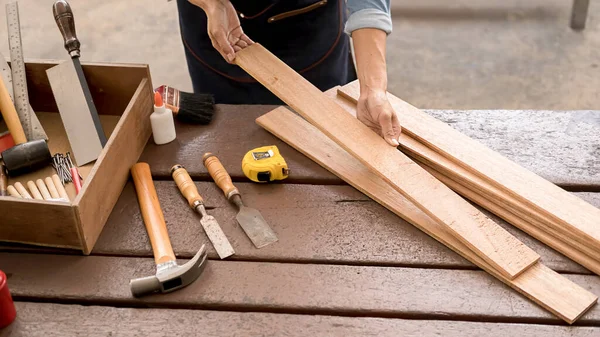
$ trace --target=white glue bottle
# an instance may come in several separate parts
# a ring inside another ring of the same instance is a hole
[[[168,143],[174,140],[176,136],[173,114],[171,110],[165,107],[161,94],[159,92],[155,92],[154,103],[154,111],[150,117],[153,136],[154,142],[159,145]]]

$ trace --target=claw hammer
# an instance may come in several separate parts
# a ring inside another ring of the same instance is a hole
[[[133,296],[137,297],[156,292],[167,293],[184,287],[195,281],[203,271],[207,261],[207,251],[204,244],[195,256],[185,264],[178,266],[169,238],[164,218],[152,179],[149,165],[145,163],[137,163],[130,169],[133,179],[144,222],[151,242],[156,265],[156,275],[130,280],[130,288]]]

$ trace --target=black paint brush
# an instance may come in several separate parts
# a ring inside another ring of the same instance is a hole
[[[163,84],[154,91],[160,93],[167,108],[171,109],[176,119],[183,123],[192,124],[201,124],[205,125],[210,123],[214,114],[215,108],[214,96],[212,94],[200,93],[194,93],[182,92],[175,88]]]

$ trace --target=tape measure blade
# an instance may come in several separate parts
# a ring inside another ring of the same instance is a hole
[[[48,138],[36,115],[33,111],[29,103],[25,67],[22,48],[22,43],[20,31],[20,22],[17,2],[6,4],[7,27],[9,38],[9,45],[11,61],[12,97],[18,115],[28,140],[37,140],[42,139],[47,140]]]

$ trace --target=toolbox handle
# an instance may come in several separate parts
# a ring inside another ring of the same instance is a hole
[[[209,173],[213,179],[219,187],[224,193],[229,201],[235,195],[239,195],[238,189],[234,186],[230,176],[217,157],[213,154],[209,152],[203,156],[203,162]]]

